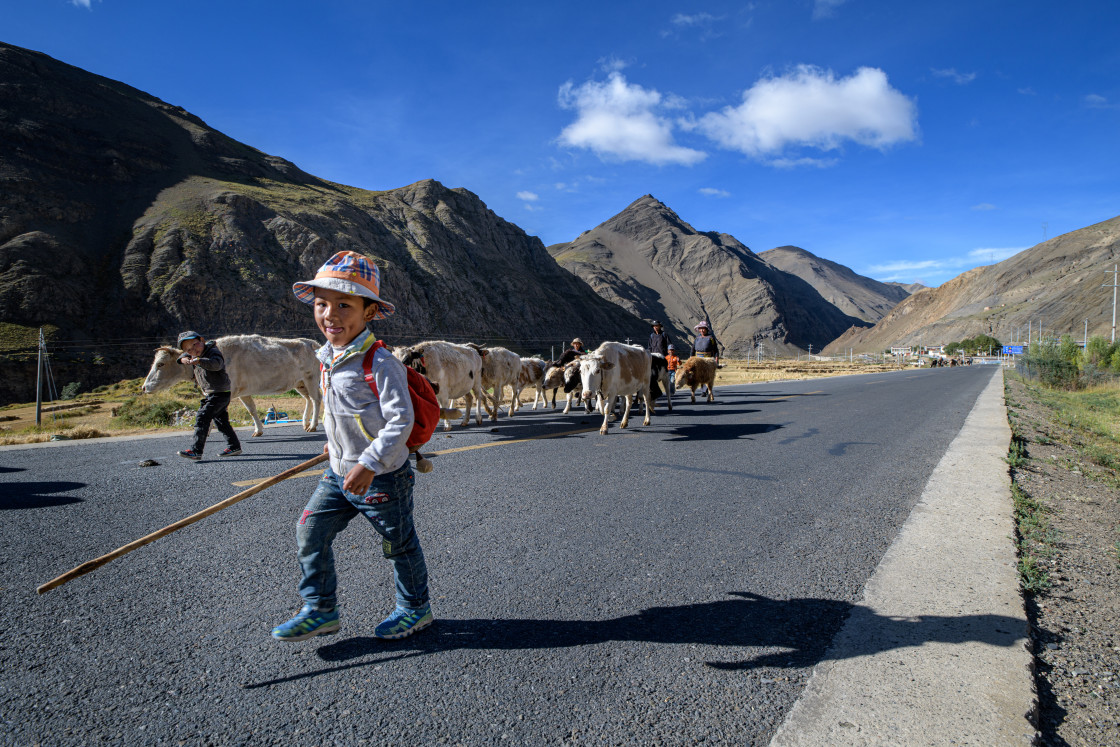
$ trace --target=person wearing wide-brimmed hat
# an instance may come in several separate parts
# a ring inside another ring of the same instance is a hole
[[[701,321],[694,328],[697,333],[697,337],[693,341],[691,354],[694,356],[716,359],[718,365],[719,353],[718,343],[711,333],[710,327],[707,321]]]
[[[396,589],[396,609],[372,631],[377,638],[402,638],[429,626],[433,620],[429,599],[427,567],[413,521],[413,476],[407,440],[416,421],[404,366],[374,336],[366,324],[393,314],[394,306],[380,297],[380,271],[368,257],[347,250],[333,255],[311,280],[292,285],[296,298],[312,306],[316,323],[328,342],[316,353],[322,365],[323,408],[329,464],[297,523],[298,557],[303,575],[298,589],[305,605],[296,616],[271,631],[279,641],[298,641],[339,630],[334,558],[331,546],[335,535],[361,513],[381,537],[384,556],[392,562]]]
[[[668,335],[664,331],[660,321],[654,321],[652,324],[652,329],[647,346],[650,353],[664,356],[667,355],[670,342]]]
[[[711,334],[710,326],[706,320],[702,320],[693,328],[697,333],[697,337],[693,340],[691,355],[700,357],[715,359],[718,368],[719,363],[719,350],[718,343],[715,338]],[[703,395],[707,395],[707,386]]]
[[[576,337],[571,341],[569,349],[575,352],[580,355],[584,355],[588,352],[584,346],[584,344],[580,338]]]

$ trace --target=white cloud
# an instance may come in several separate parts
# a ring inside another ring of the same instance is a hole
[[[898,261],[880,265],[874,265],[869,268],[869,272],[880,274],[894,274],[906,272],[914,272],[923,270],[938,269],[946,269],[950,266],[943,260],[925,260],[923,261]]]
[[[621,72],[624,69],[629,66],[629,63],[612,56],[598,59],[598,64],[601,70],[605,73]]]
[[[977,73],[960,73],[951,67],[950,69],[931,69],[931,72],[937,77],[941,77],[950,79],[958,85],[965,85],[971,82],[977,77]]]
[[[525,201],[535,201],[539,199],[539,195],[535,193],[528,191],[519,191],[516,195],[518,199]]]
[[[745,92],[742,104],[706,114],[695,126],[721,145],[754,156],[779,153],[788,146],[804,146],[827,150],[837,149],[844,140],[879,148],[916,138],[916,107],[914,102],[889,85],[886,74],[877,68],[861,68],[850,77],[839,79],[830,71],[803,64],[786,75],[761,79]]]
[[[698,190],[699,193],[706,196],[721,197],[729,197],[731,193],[725,190],[716,188],[705,187]]]
[[[75,6],[84,8],[88,10],[92,10],[92,0],[71,0],[71,3]]]
[[[988,203],[980,203],[971,207],[972,210],[979,211],[988,211],[998,209],[995,205]]]
[[[1120,105],[1116,104],[1110,104],[1109,100],[1105,97],[1097,94],[1088,94],[1083,99],[1085,105],[1091,108],[1104,109],[1120,108]]]
[[[832,17],[836,14],[836,10],[847,1],[845,0],[814,0],[814,7],[812,17],[813,20],[820,20]]]
[[[557,140],[564,145],[591,150],[604,160],[639,161],[660,165],[672,163],[691,165],[704,159],[707,153],[678,145],[674,142],[672,121],[656,113],[657,108],[664,106],[661,94],[655,90],[628,83],[621,73],[613,71],[605,82],[590,81],[577,87],[570,81],[561,86],[558,97],[561,108],[577,110],[577,120],[564,128]]]
[[[973,260],[986,261],[992,263],[998,262],[1011,257],[1025,250],[1028,247],[1016,247],[1012,248],[980,248],[972,250],[968,253],[968,257]]]
[[[866,274],[883,281],[912,282],[916,273],[921,272],[932,278],[948,279],[982,264],[994,264],[1024,251],[1025,247],[1015,248],[980,248],[969,251],[966,256],[950,257],[932,260],[904,260],[875,265],[868,268]]]
[[[1037,94],[1032,87],[1024,87],[1017,89],[1017,92],[1023,95],[1029,95],[1033,96]]]
[[[708,25],[718,19],[714,16],[705,12],[701,12],[693,15],[679,14],[674,15],[671,21],[674,25],[682,27],[703,26]]]
[[[829,158],[825,159],[806,157],[799,158],[777,158],[769,160],[766,165],[768,165],[783,169],[791,169],[803,167],[824,168],[829,168],[837,164],[839,160],[835,158]]]

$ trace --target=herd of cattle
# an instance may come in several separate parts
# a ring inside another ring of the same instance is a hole
[[[506,410],[511,418],[520,407],[521,392],[535,390],[533,409],[547,406],[549,391],[554,410],[559,389],[568,395],[564,413],[569,413],[574,402],[582,402],[587,412],[597,409],[604,417],[599,433],[606,435],[617,399],[624,402],[620,427],[627,428],[632,405],[640,400],[645,406],[643,425],[649,425],[655,401],[664,391],[668,409],[672,411],[667,360],[640,347],[606,341],[595,350],[582,354],[570,349],[555,361],[535,357],[523,358],[505,348],[431,341],[392,350],[397,359],[426,376],[433,384],[442,408],[450,410],[457,399],[464,399],[462,426],[468,425],[473,405],[477,424],[481,426],[483,407],[492,420],[497,420],[507,386],[513,393]],[[220,337],[216,341],[225,358],[233,398],[239,398],[253,419],[255,437],[264,434],[252,395],[278,394],[295,389],[304,399],[303,429],[314,432],[320,419],[319,365],[316,342],[306,339],[282,339],[249,334]],[[192,377],[190,367],[176,364],[181,351],[169,346],[159,347],[143,386],[144,393],[155,393]],[[682,363],[676,373],[676,388],[690,389],[693,404],[697,387],[707,387],[707,401],[714,401],[715,359],[692,357]],[[444,419],[445,431],[452,425]]]

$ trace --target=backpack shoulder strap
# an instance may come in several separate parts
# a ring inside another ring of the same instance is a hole
[[[370,348],[363,357],[363,363],[364,379],[370,387],[375,397],[379,398],[379,394],[372,371],[372,364],[376,351],[380,348],[386,347],[382,341],[378,339]]]

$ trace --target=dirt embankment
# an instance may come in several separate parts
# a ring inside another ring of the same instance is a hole
[[[1044,745],[1120,745],[1120,530],[1120,472],[1099,462],[1109,460],[1087,449],[1092,439],[1061,413],[1043,403],[1037,393],[1010,375],[1008,381],[1008,410],[1013,432],[1025,444],[1026,460],[1011,471],[1017,487],[1027,498],[1040,504],[1046,542],[1040,549],[1038,563],[1042,590],[1027,595],[1027,607],[1037,664],[1036,677],[1039,700],[1039,728]]]

